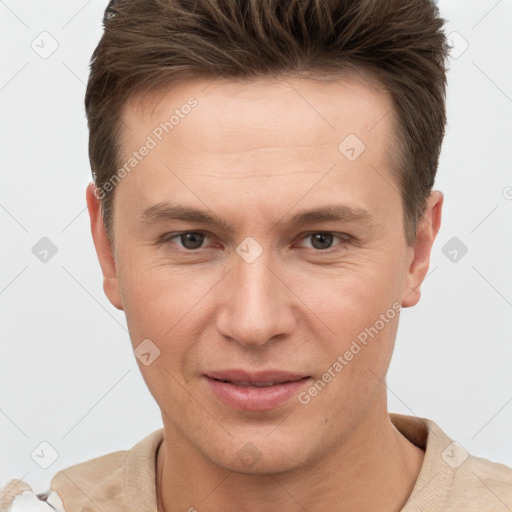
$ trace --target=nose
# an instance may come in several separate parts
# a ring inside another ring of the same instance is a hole
[[[275,264],[267,257],[268,251],[264,251],[255,261],[249,263],[236,255],[234,265],[226,277],[228,278],[223,284],[222,300],[220,302],[216,319],[218,332],[225,337],[236,340],[240,344],[248,346],[260,346],[284,337],[292,333],[296,325],[296,311],[293,305],[294,295],[287,287]]]

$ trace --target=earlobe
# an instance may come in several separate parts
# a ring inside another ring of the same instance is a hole
[[[415,305],[419,302],[421,295],[420,287],[424,280],[427,274],[429,266],[432,247],[441,225],[442,208],[444,196],[440,191],[433,191],[429,198],[427,206],[423,214],[418,223],[416,240],[411,248],[412,252],[412,258],[408,265],[406,283],[402,300],[402,308],[410,307]]]
[[[87,188],[86,195],[87,205],[90,218],[91,231],[96,251],[103,275],[103,288],[107,297],[114,306],[118,309],[123,309],[119,288],[116,265],[111,245],[106,233],[101,211],[101,202],[97,194],[97,189],[94,183],[90,183]]]

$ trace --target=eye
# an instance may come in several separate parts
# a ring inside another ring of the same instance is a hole
[[[171,233],[164,235],[160,242],[171,242],[176,240],[179,247],[188,251],[192,251],[194,250],[201,249],[203,242],[207,236],[204,232],[182,232],[178,233]]]
[[[316,250],[323,251],[329,249],[333,246],[333,242],[337,239],[341,240],[341,242],[334,245],[340,245],[340,243],[347,242],[351,239],[350,235],[342,233],[322,232],[314,232],[304,235],[303,240],[311,239],[311,245],[310,247]]]
[[[165,233],[157,242],[161,244],[170,242],[175,244],[185,252],[191,252],[206,248],[202,244],[210,238],[205,232],[197,231],[188,231],[186,232]],[[326,252],[333,247],[341,245],[345,242],[349,242],[352,238],[350,235],[343,233],[337,233],[320,231],[318,232],[311,232],[302,236],[301,241],[310,239],[311,243],[308,247],[316,251]],[[340,241],[336,244],[336,239]]]

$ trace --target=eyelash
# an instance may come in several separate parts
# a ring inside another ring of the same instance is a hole
[[[342,233],[326,231],[311,231],[301,235],[300,240],[305,239],[314,234],[323,234],[332,235],[341,240],[338,244],[323,250],[321,249],[308,248],[320,254],[328,254],[336,251],[336,247],[355,240],[352,236],[346,233]],[[191,234],[196,234],[209,236],[207,232],[201,231],[184,231],[180,232],[167,233],[161,236],[158,240],[158,245],[171,242],[175,239],[179,239],[182,235]],[[203,247],[196,249],[188,249],[178,246],[180,251],[186,253],[195,254],[205,248]]]

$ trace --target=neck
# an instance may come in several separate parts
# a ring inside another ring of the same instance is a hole
[[[401,510],[411,493],[421,468],[425,453],[406,439],[392,424],[385,405],[378,410],[370,411],[353,431],[321,458],[303,467],[277,474],[247,474],[231,471],[215,464],[198,451],[170,425],[164,425],[164,438],[157,457],[157,492],[159,512],[191,511],[232,512],[238,511],[265,512],[276,510],[283,512],[294,512],[301,510],[316,512],[338,508],[346,511],[367,510],[378,510],[382,512],[397,512]]]

